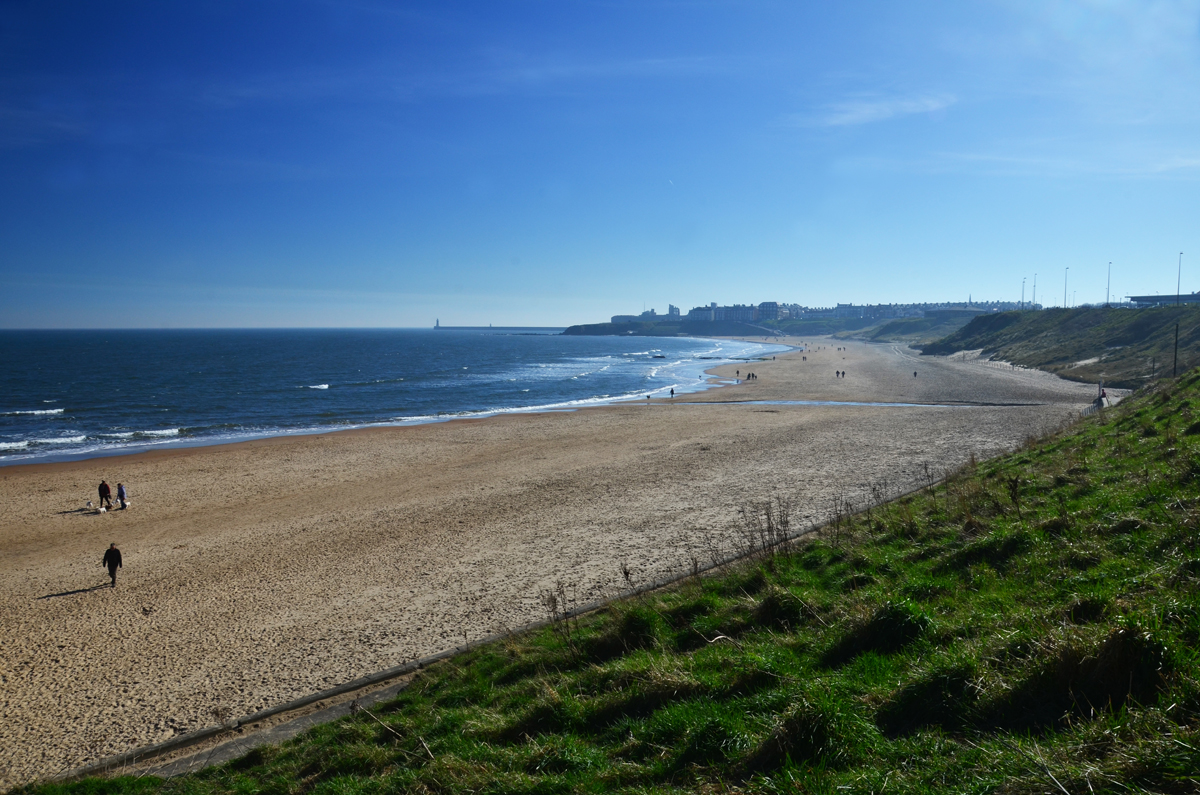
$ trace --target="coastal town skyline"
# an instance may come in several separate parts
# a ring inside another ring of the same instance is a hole
[[[973,4],[580,3],[272,2],[250,4],[65,3],[54,1],[0,6],[0,238],[0,328],[427,327],[438,317],[464,324],[565,325],[608,317],[632,296],[650,306],[702,307],[717,295],[736,302],[771,293],[814,306],[960,300],[969,294],[1017,302],[1036,280],[1042,305],[1101,303],[1107,294],[1166,293],[1198,283],[1200,238],[1200,1],[991,0]]]

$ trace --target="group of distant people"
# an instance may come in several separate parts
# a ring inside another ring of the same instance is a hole
[[[846,372],[844,371],[839,371],[835,370],[835,377],[841,378],[845,378]]]
[[[99,501],[98,507],[109,509],[113,509],[112,492],[110,487],[106,481],[102,480],[98,488]],[[126,488],[122,483],[118,483],[116,492],[117,500],[122,510],[128,507],[128,496]]]
[[[736,373],[737,377],[747,381],[750,380],[757,380],[757,375],[749,371],[744,378],[741,375],[740,370],[737,370]]]
[[[110,579],[110,587],[116,588],[117,570],[123,567],[122,555],[115,542],[112,542],[104,554],[100,565],[107,568]],[[98,487],[98,508],[113,509],[112,489],[103,478]],[[116,498],[121,510],[128,508],[128,492],[123,483],[118,482],[116,490]]]

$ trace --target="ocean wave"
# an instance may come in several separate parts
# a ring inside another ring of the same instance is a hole
[[[402,377],[397,377],[393,378],[381,378],[362,381],[354,381],[339,384],[339,388],[348,387],[368,387],[380,384],[400,383],[406,380]]]
[[[132,452],[198,444],[219,444],[251,438],[313,434],[359,427],[414,424],[509,414],[563,411],[625,400],[644,401],[645,395],[664,396],[674,387],[677,394],[700,391],[713,385],[702,370],[718,363],[704,358],[730,361],[742,356],[785,350],[783,346],[690,340],[683,344],[671,341],[666,349],[645,349],[629,354],[591,344],[579,348],[575,339],[550,349],[557,358],[539,361],[518,351],[464,367],[451,359],[440,369],[407,379],[394,372],[381,372],[374,366],[341,370],[332,364],[326,374],[338,380],[340,398],[315,398],[312,404],[297,389],[331,390],[333,382],[308,385],[295,383],[306,378],[303,372],[264,373],[256,389],[273,394],[265,408],[249,402],[246,409],[222,387],[198,394],[221,412],[215,417],[194,413],[190,405],[165,406],[158,394],[141,395],[133,409],[72,401],[77,419],[66,418],[63,407],[43,404],[42,410],[18,410],[43,416],[7,419],[11,425],[36,423],[40,430],[10,435],[0,450],[4,466],[27,460],[69,460],[127,450]],[[11,408],[43,402],[34,394],[10,397]],[[169,412],[180,427],[163,428],[150,413]],[[430,388],[442,387],[453,382],[455,391],[430,393]],[[616,347],[640,347],[640,343],[616,342]],[[33,438],[48,433],[61,434],[56,438]]]
[[[53,409],[33,410],[20,410],[4,412],[0,412],[0,415],[6,416],[25,415],[47,415],[60,414],[64,412],[65,408],[57,408]]]

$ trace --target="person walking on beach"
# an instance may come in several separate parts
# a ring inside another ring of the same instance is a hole
[[[120,507],[123,511],[127,506],[127,493],[123,483],[117,483],[117,500],[120,505]]]
[[[112,509],[111,490],[108,484],[103,479],[98,487],[99,501],[99,507],[106,507]]]
[[[107,567],[111,581],[111,587],[115,588],[116,584],[116,575],[117,569],[123,567],[121,554],[115,543],[110,543],[110,547],[105,553],[102,560],[101,565]]]

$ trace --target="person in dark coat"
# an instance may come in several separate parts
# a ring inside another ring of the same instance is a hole
[[[111,490],[106,481],[102,480],[98,488],[99,500],[98,507],[106,507],[110,509],[113,507],[111,499]]]
[[[123,567],[121,552],[117,548],[114,541],[104,555],[101,564],[103,566],[107,566],[111,582],[111,587],[115,588],[116,584],[116,577],[117,569]]]

